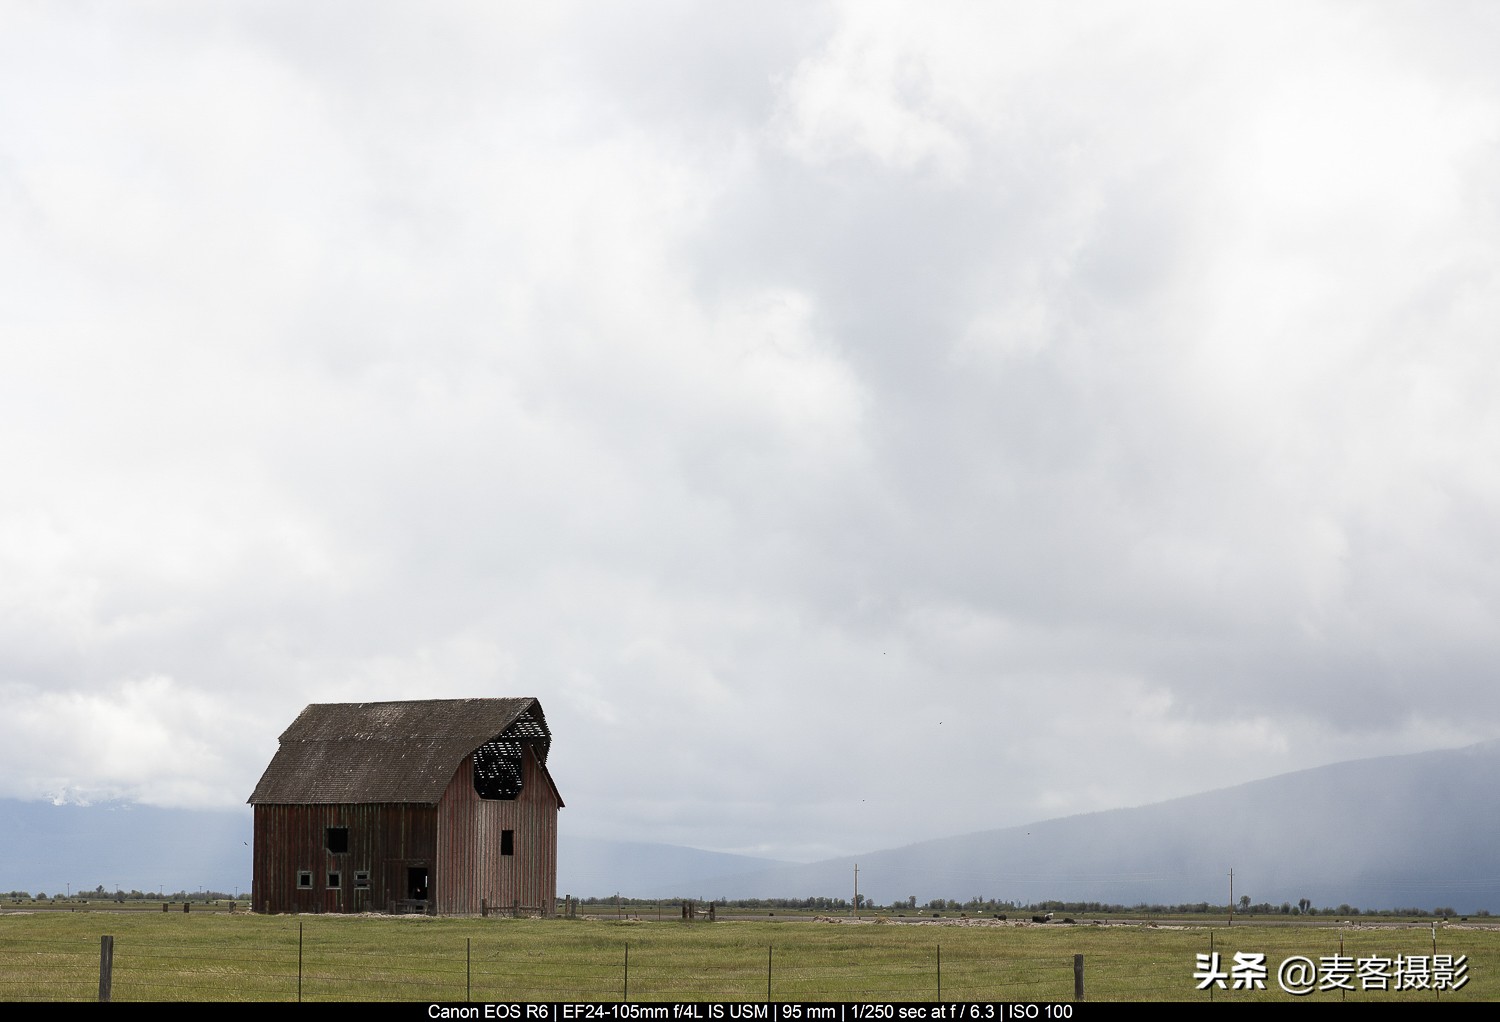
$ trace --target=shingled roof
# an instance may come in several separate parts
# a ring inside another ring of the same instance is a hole
[[[308,705],[280,737],[280,747],[249,799],[250,804],[350,803],[394,802],[436,804],[464,758],[489,743],[528,742],[543,765],[550,747],[550,734],[537,699],[525,697]]]

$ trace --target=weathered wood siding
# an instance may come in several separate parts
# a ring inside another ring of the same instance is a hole
[[[373,803],[365,804],[256,805],[254,811],[254,840],[252,906],[256,912],[326,912],[397,911],[397,902],[406,898],[407,868],[427,866],[430,885],[435,885],[437,807],[411,804]],[[330,853],[325,845],[329,827],[348,828],[348,852]],[[355,872],[369,871],[370,888],[356,889]],[[299,871],[312,872],[312,888],[300,889],[297,885]],[[340,873],[339,887],[330,889],[327,882],[329,872]]]
[[[472,756],[464,758],[438,805],[436,866],[433,887],[435,911],[441,914],[479,914],[482,898],[492,910],[507,911],[516,906],[550,915],[555,912],[557,864],[557,820],[559,805],[554,789],[529,744],[524,747],[522,789],[515,800],[482,800],[474,789]],[[502,834],[506,829],[513,832],[512,855],[502,855]]]

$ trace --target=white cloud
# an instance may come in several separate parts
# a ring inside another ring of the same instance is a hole
[[[0,87],[29,99],[0,111],[0,270],[11,283],[0,305],[0,578],[0,687],[28,735],[5,752],[6,794],[202,805],[242,802],[295,712],[307,701],[528,693],[541,698],[557,736],[553,762],[575,832],[793,855],[819,854],[1176,794],[1339,758],[1479,739],[1493,733],[1495,445],[1496,77],[1463,8],[1432,17],[1346,5],[1086,7],[854,4],[691,11],[672,5],[532,8],[433,6],[26,9],[0,44]]]
[[[195,691],[164,675],[120,680],[100,692],[40,691],[7,684],[3,694],[16,735],[3,751],[8,796],[29,797],[43,795],[57,802],[79,803],[124,798],[149,804],[218,808],[237,794],[238,766],[233,757],[245,753],[244,742],[236,737],[233,702],[227,695]]]

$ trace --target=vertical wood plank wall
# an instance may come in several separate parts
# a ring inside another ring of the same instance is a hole
[[[350,804],[256,805],[254,811],[254,838],[252,908],[258,912],[393,912],[397,901],[405,898],[406,866],[431,866],[436,857],[435,831],[437,807],[398,803]],[[347,853],[331,853],[325,845],[328,827],[347,827],[349,841]],[[355,871],[370,871],[370,887],[366,890],[355,889]],[[296,884],[299,871],[312,871],[312,888],[300,890]],[[329,871],[340,873],[340,887],[331,890],[326,883]]]
[[[435,883],[436,911],[441,914],[478,914],[483,898],[492,909],[505,911],[516,905],[550,915],[555,911],[556,887],[557,801],[530,744],[524,746],[522,790],[515,800],[486,800],[479,798],[472,781],[472,757],[465,757],[439,803],[437,814],[437,879]],[[513,855],[501,855],[502,830],[513,830]]]

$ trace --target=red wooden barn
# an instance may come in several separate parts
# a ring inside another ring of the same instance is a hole
[[[539,703],[533,697],[308,705],[280,738],[280,747],[248,801],[255,807],[252,907],[257,912],[427,912],[437,914],[479,914],[483,909],[552,915],[556,910],[557,814],[563,803],[546,766],[551,737]]]

